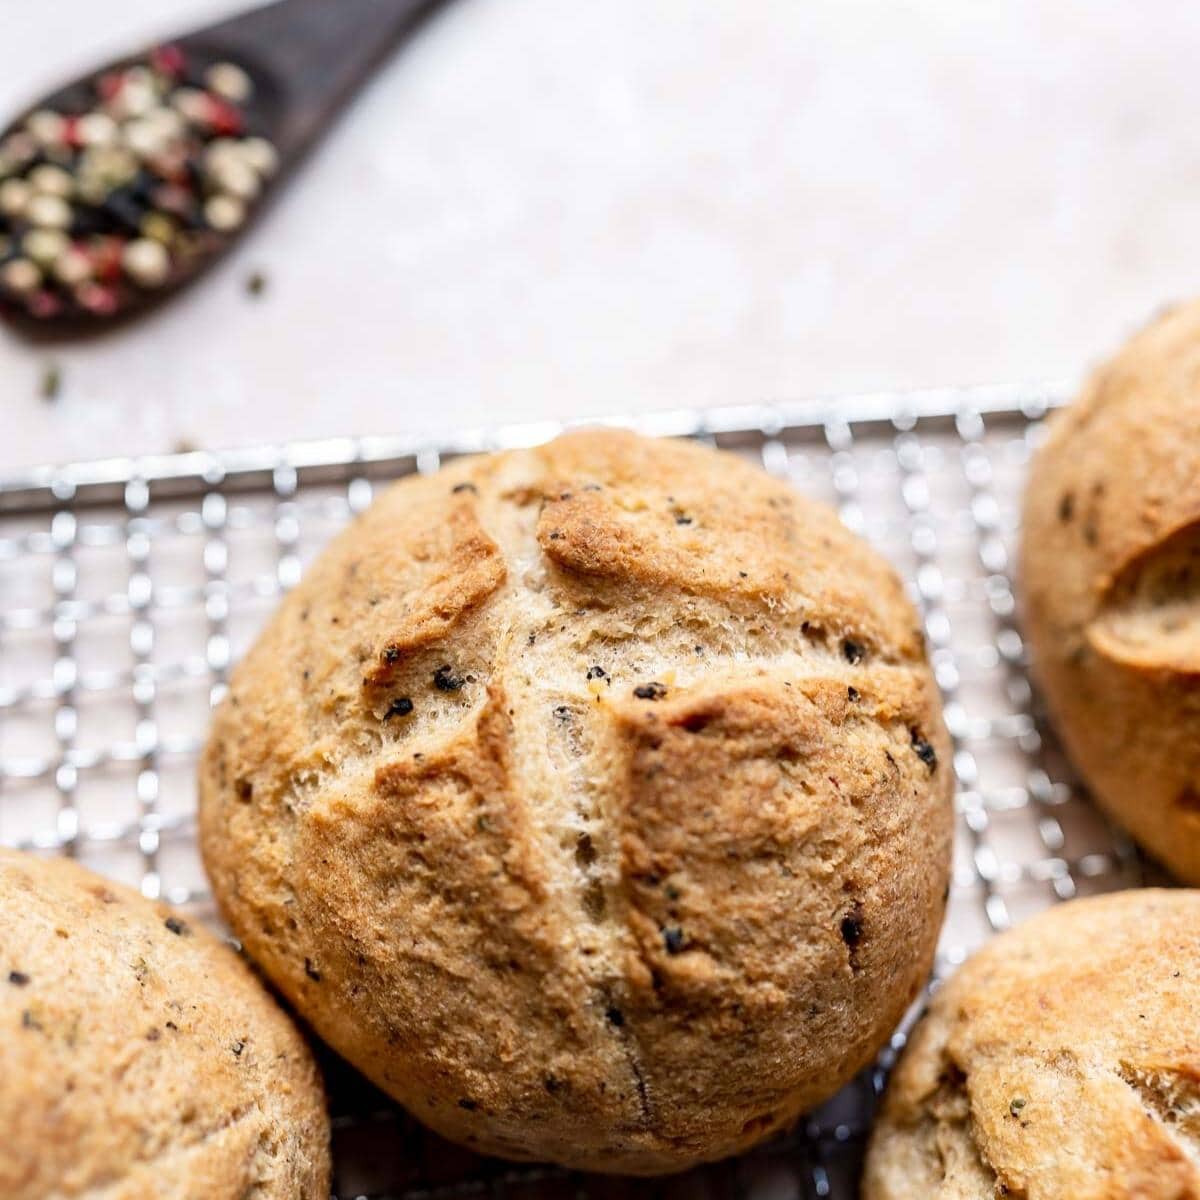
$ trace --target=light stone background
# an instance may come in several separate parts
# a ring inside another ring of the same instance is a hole
[[[214,447],[293,437],[458,428],[488,422],[918,386],[1070,378],[1164,302],[1195,290],[1200,257],[1200,8],[1183,0],[1017,0],[985,4],[915,0],[457,0],[384,70],[235,257],[184,297],[138,327],[86,345],[47,351],[0,332],[0,472],[42,461],[168,450],[182,440]],[[63,76],[128,47],[230,10],[226,0],[0,0],[0,109],[9,112]],[[49,358],[62,365],[63,393],[54,406],[38,400],[38,379]],[[244,281],[257,268],[269,276],[266,295],[252,300]]]

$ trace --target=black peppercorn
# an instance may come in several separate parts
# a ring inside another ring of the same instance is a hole
[[[863,931],[861,913],[857,908],[842,918],[840,924],[840,935],[847,947],[854,949],[861,941]]]
[[[937,769],[937,755],[935,749],[924,737],[919,730],[910,730],[911,745],[918,757],[929,769],[931,773]]]
[[[454,692],[460,690],[464,685],[465,679],[453,672],[449,664],[444,664],[435,671],[433,678],[434,684],[437,689],[444,692]]]

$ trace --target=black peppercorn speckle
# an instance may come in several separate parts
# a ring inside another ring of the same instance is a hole
[[[609,1006],[606,1010],[605,1015],[608,1022],[615,1027],[619,1028],[624,1025],[625,1019],[622,1011],[618,1008],[614,1006]]]
[[[634,687],[633,693],[636,698],[645,700],[656,701],[664,698],[667,694],[667,687],[658,681]]]
[[[26,987],[30,982],[30,976],[22,972],[13,970],[9,972],[8,981],[11,985],[19,987]]]
[[[563,536],[561,531],[555,530],[550,532],[549,537],[550,540],[561,540]]]
[[[546,1091],[551,1094],[557,1093],[562,1086],[562,1082],[553,1075],[549,1074],[544,1077],[543,1083]]]
[[[666,951],[672,955],[678,954],[683,949],[684,941],[683,931],[678,927],[673,926],[663,929],[663,940]]]
[[[455,485],[452,489],[452,493],[457,494],[468,492],[478,494],[478,489],[476,485],[468,480]]]
[[[842,653],[847,662],[853,665],[861,662],[865,657],[866,652],[864,646],[860,643],[852,639],[847,638],[842,641]]]
[[[307,977],[315,982],[320,982],[322,977],[320,972],[313,964],[307,956],[304,960],[304,970]]]
[[[176,916],[171,916],[165,919],[164,924],[169,931],[178,936],[189,936],[191,931],[187,924]]]
[[[236,1040],[231,1046],[231,1050],[235,1058],[240,1058],[245,1046],[244,1040]]]
[[[390,645],[384,648],[382,656],[384,662],[388,664],[394,664],[399,660],[400,654],[399,649],[394,646]]]
[[[861,694],[857,688],[850,686],[847,690],[847,697],[850,702],[855,703],[861,699]]]
[[[434,672],[433,681],[436,688],[444,692],[454,692],[460,690],[464,685],[466,681],[464,677],[456,675],[449,664],[443,664]]]
[[[588,680],[603,679],[609,678],[604,668],[598,665],[593,665],[587,669],[586,677]]]
[[[839,925],[839,931],[841,938],[848,950],[848,959],[851,972],[859,971],[858,948],[864,935],[864,920],[861,905],[856,901],[849,911],[842,916]]]
[[[478,1104],[474,1101],[467,1098],[461,1098],[457,1101],[458,1107],[466,1111],[476,1111],[478,1108]]]
[[[22,1012],[22,1027],[31,1030],[41,1031],[42,1027],[29,1009]]]
[[[568,705],[560,705],[553,708],[554,716],[559,720],[565,722],[570,720],[571,711]]]
[[[935,749],[924,737],[919,730],[913,729],[910,733],[912,747],[917,756],[929,769],[931,773],[937,769],[937,755]]]
[[[395,717],[403,717],[409,715],[413,712],[414,706],[412,700],[408,697],[400,697],[392,700],[385,715],[385,720]]]
[[[682,514],[677,514],[675,517],[675,523],[680,526],[685,526],[693,524],[693,518]]]
[[[842,918],[839,927],[841,938],[849,948],[854,949],[860,943],[863,931],[861,912],[857,907]]]

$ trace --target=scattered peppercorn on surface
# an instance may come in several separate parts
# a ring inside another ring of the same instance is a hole
[[[595,431],[567,436],[539,449],[468,459],[395,486],[331,545],[289,597],[233,677],[201,763],[199,838],[217,901],[248,952],[325,1040],[435,1130],[482,1151],[605,1171],[655,1174],[738,1153],[833,1093],[877,1052],[927,978],[945,906],[952,819],[950,750],[916,615],[891,569],[827,510],[740,460],[701,446]]]
[[[274,145],[253,131],[246,111],[254,95],[254,82],[246,71],[232,62],[193,64],[181,48],[167,45],[156,49],[143,61],[95,77],[69,112],[42,107],[0,140],[0,308],[40,321],[69,316],[109,318],[133,301],[155,292],[215,250],[242,227],[279,162]]]

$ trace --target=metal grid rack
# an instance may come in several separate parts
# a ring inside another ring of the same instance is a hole
[[[274,604],[332,533],[367,505],[382,483],[466,452],[539,442],[559,426],[508,427],[429,444],[392,436],[43,468],[0,483],[0,844],[74,855],[89,865],[204,916],[213,915],[194,844],[194,764],[211,706],[223,693],[228,672]],[[775,405],[613,420],[651,433],[695,436],[746,455],[829,503],[900,568],[920,606],[955,748],[958,824],[952,896],[936,969],[943,975],[987,937],[1059,899],[1143,883],[1146,871],[1136,854],[1081,797],[1059,752],[1036,718],[1015,611],[1011,569],[1023,472],[1055,393],[993,389],[841,399],[821,407]],[[336,1061],[327,1064],[334,1106],[338,1196],[398,1199],[481,1196],[519,1198],[701,1197],[782,1200],[854,1196],[862,1145],[874,1102],[903,1034],[898,1033],[875,1066],[790,1134],[743,1158],[660,1183],[608,1180],[481,1160],[426,1134]]]

